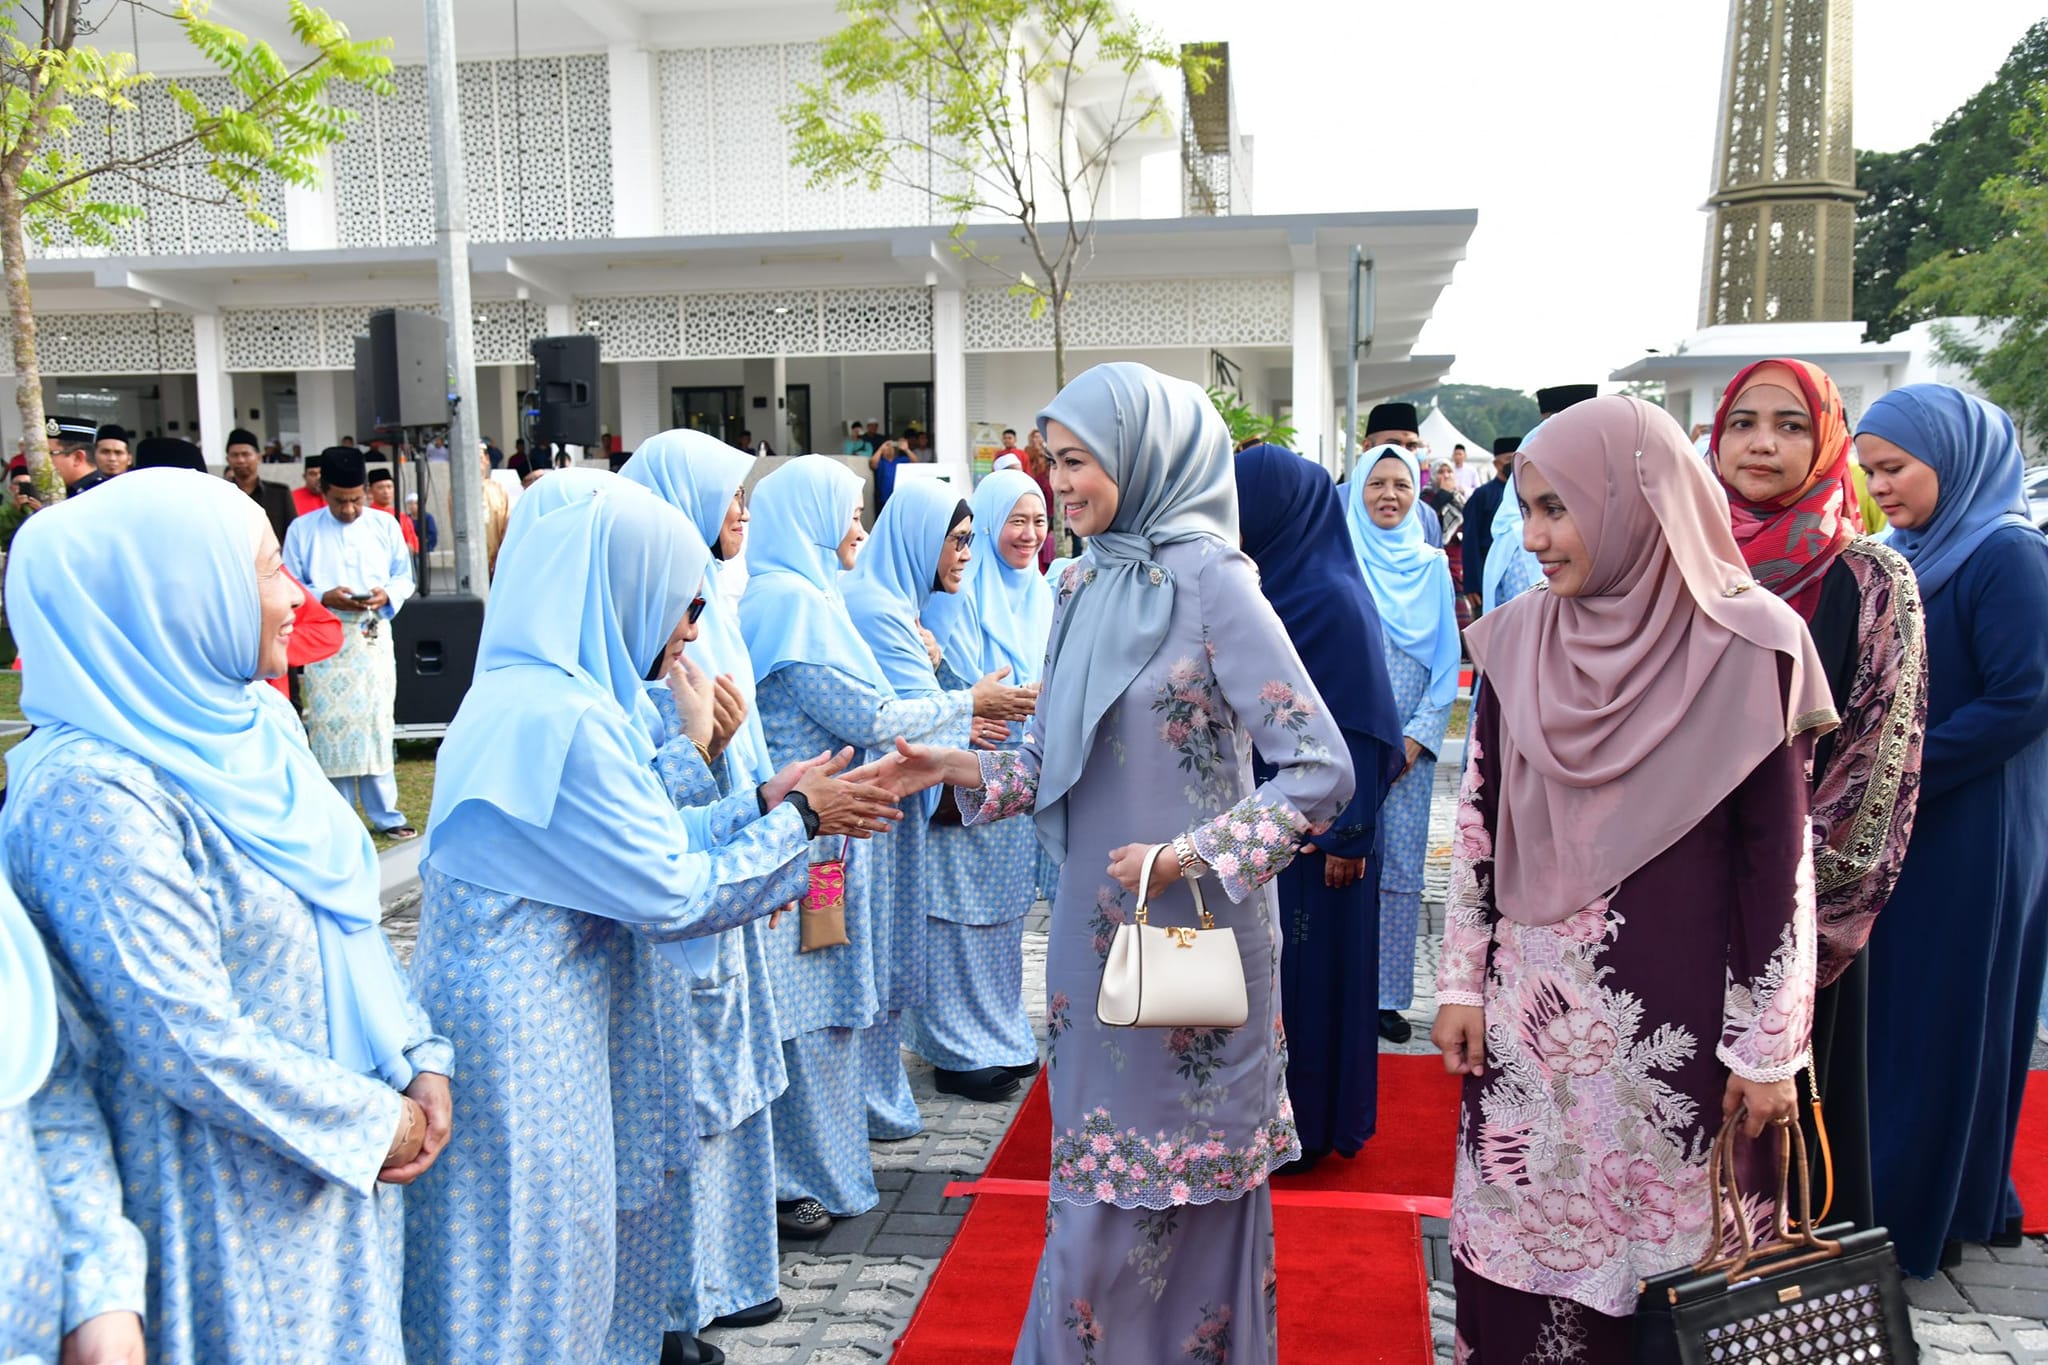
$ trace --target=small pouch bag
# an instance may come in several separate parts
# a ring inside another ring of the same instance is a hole
[[[799,906],[799,953],[807,953],[830,947],[849,945],[845,913],[846,867],[845,857],[850,840],[843,840],[840,857],[831,861],[810,864],[808,889]]]

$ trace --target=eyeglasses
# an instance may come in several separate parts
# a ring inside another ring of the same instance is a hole
[[[973,535],[971,531],[948,534],[947,541],[955,550],[967,550],[971,547]]]
[[[707,606],[706,597],[699,595],[692,600],[687,609],[685,620],[687,624],[696,624]]]

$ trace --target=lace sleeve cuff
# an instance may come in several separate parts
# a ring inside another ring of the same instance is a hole
[[[1198,856],[1210,867],[1233,902],[1240,902],[1290,864],[1308,830],[1308,822],[1292,807],[1263,788],[1245,798],[1227,812],[1190,832],[1191,841]]]
[[[1030,811],[1036,800],[1036,775],[1018,753],[1006,751],[978,753],[983,782],[981,789],[958,787],[953,789],[965,826],[981,825]]]

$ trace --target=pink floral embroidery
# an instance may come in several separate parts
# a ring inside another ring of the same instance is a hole
[[[1271,680],[1262,685],[1259,695],[1264,711],[1265,722],[1296,734],[1305,730],[1317,711],[1313,702],[1298,695],[1288,683],[1280,680]]]
[[[1308,830],[1308,822],[1294,809],[1261,789],[1252,793],[1227,812],[1194,830],[1191,837],[1196,853],[1211,867],[1233,902],[1242,902],[1254,889],[1282,871],[1291,862]]]
[[[1103,1340],[1103,1332],[1093,1313],[1090,1300],[1077,1298],[1071,1301],[1064,1319],[1065,1325],[1082,1348],[1084,1362],[1088,1365],[1095,1365],[1095,1349]]]
[[[1204,1306],[1202,1319],[1194,1331],[1182,1344],[1183,1355],[1204,1365],[1226,1365],[1230,1354],[1232,1309],[1229,1304]]]
[[[1592,1184],[1593,1200],[1606,1227],[1616,1235],[1631,1240],[1663,1242],[1669,1239],[1676,1225],[1675,1213],[1677,1193],[1651,1160],[1612,1151],[1594,1165]]]
[[[1122,903],[1126,894],[1111,885],[1099,888],[1090,919],[1091,943],[1098,957],[1105,961],[1118,927],[1125,923],[1125,911]]]
[[[1553,1075],[1592,1076],[1603,1070],[1613,1060],[1618,1040],[1614,1026],[1589,1007],[1567,1005],[1562,991],[1548,982],[1547,1003],[1538,1007],[1556,1010],[1546,1019],[1531,1019],[1527,1025],[1533,1034],[1532,1042],[1544,1067]]]
[[[1598,1267],[1619,1250],[1619,1240],[1602,1222],[1591,1198],[1584,1194],[1553,1187],[1531,1196],[1526,1194],[1519,1201],[1517,1214],[1531,1256],[1551,1270],[1568,1273]]]
[[[1134,1128],[1118,1129],[1106,1108],[1098,1107],[1085,1116],[1082,1128],[1055,1134],[1051,1158],[1055,1198],[1082,1203],[1106,1202],[1126,1207],[1162,1207],[1201,1201],[1219,1191],[1255,1188],[1264,1182],[1270,1169],[1299,1152],[1290,1110],[1255,1128],[1243,1148],[1227,1145],[1220,1130],[1186,1128],[1172,1135],[1162,1130],[1147,1138]]]
[[[982,789],[953,788],[966,825],[978,825],[1012,817],[1030,810],[1036,804],[1037,786],[1036,777],[1019,754],[1013,751],[982,752],[978,755],[983,781]]]
[[[1222,768],[1220,740],[1226,728],[1217,720],[1218,708],[1213,679],[1203,664],[1185,656],[1169,665],[1164,685],[1157,689],[1150,708],[1164,717],[1159,729],[1160,740],[1180,755],[1179,767],[1207,780]]]

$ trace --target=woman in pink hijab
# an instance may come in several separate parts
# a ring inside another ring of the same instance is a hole
[[[1465,1083],[1451,1222],[1461,1361],[1520,1361],[1568,1345],[1578,1361],[1627,1361],[1639,1281],[1702,1260],[1711,1236],[1706,1155],[1725,1118],[1739,1114],[1750,1137],[1794,1114],[1794,1078],[1806,1053],[1815,982],[1815,926],[1805,770],[1813,739],[1835,723],[1823,670],[1799,615],[1754,579],[1733,539],[1724,494],[1663,410],[1615,395],[1583,403],[1552,419],[1522,448],[1515,471],[1527,549],[1540,561],[1549,591],[1527,594],[1472,626],[1466,642],[1489,679],[1474,719],[1458,818],[1433,1040]]]

